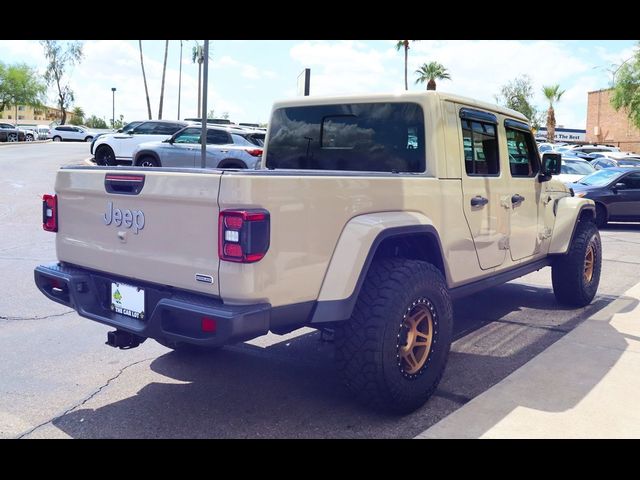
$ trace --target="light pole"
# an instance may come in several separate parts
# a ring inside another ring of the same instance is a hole
[[[116,88],[114,87],[111,88],[112,94],[112,128],[115,128],[115,96]]]

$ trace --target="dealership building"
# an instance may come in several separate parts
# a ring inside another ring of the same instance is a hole
[[[605,89],[589,92],[588,93],[586,140],[590,143],[596,143],[611,144],[617,146],[623,151],[629,151],[640,153],[640,130],[634,126],[624,109],[617,111],[611,106],[610,100],[613,93],[613,89]]]

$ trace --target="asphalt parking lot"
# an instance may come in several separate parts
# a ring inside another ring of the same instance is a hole
[[[534,273],[515,281],[458,301],[454,306],[456,338],[442,383],[430,401],[418,411],[402,418],[365,410],[353,401],[337,381],[331,343],[323,340],[318,332],[305,329],[284,337],[271,335],[211,353],[180,353],[171,351],[150,340],[134,350],[120,351],[104,345],[108,328],[80,317],[65,307],[48,301],[33,284],[33,269],[37,264],[55,260],[54,235],[41,230],[41,194],[53,192],[54,173],[60,165],[80,163],[90,155],[88,143],[49,143],[0,146],[0,267],[3,273],[0,277],[0,438],[103,438],[165,438],[283,438],[412,438],[510,374],[638,282],[637,274],[640,255],[640,224],[613,224],[602,231],[604,259],[599,294],[590,306],[575,311],[557,307],[551,288],[550,268]]]

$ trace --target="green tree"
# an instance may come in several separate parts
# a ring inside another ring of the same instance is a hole
[[[221,116],[223,119],[227,119],[228,120],[230,116],[229,112],[223,112]]]
[[[556,120],[555,117],[554,104],[557,104],[560,100],[565,90],[560,91],[560,85],[558,84],[548,86],[543,86],[543,93],[549,102],[549,107],[547,111],[546,125],[547,129],[547,141],[553,144],[555,137]]]
[[[102,119],[94,115],[93,115],[88,118],[87,118],[85,123],[87,127],[92,128],[104,129],[108,128],[106,122]]]
[[[48,85],[55,84],[57,91],[58,98],[57,103],[62,113],[61,124],[65,124],[67,115],[66,114],[68,107],[74,102],[74,93],[67,82],[65,82],[64,77],[66,70],[82,60],[83,55],[82,50],[82,44],[79,42],[70,42],[65,45],[56,40],[44,40],[40,42],[44,48],[46,57],[48,62],[44,78]]]
[[[436,90],[436,80],[450,80],[451,77],[448,71],[443,65],[435,61],[423,64],[415,73],[419,76],[415,83],[422,83],[427,82],[427,90]]]
[[[617,110],[624,108],[629,118],[636,127],[640,129],[640,41],[636,50],[632,58],[628,60],[618,68],[613,88],[613,94],[611,98],[611,104]]]
[[[210,119],[215,118],[215,109],[213,108],[211,108],[208,113],[207,115],[207,119]]]
[[[142,71],[145,90],[148,113],[149,120],[151,120],[152,116],[150,102],[145,71],[144,66],[143,53],[142,48],[142,44],[141,40],[139,40],[139,44],[140,56]]]
[[[18,105],[26,105],[41,108],[46,90],[46,85],[41,81],[40,77],[34,69],[25,64],[6,65],[0,61],[0,112],[6,108],[13,105],[16,109],[16,123],[18,115],[17,112]]]
[[[83,125],[85,121],[85,115],[84,110],[80,107],[78,106],[73,109],[73,116],[69,123],[73,125]]]
[[[202,80],[202,65],[204,62],[204,51],[203,46],[198,45],[193,47],[192,54],[192,63],[198,63],[198,97],[197,116],[200,117],[201,113],[201,92],[202,88],[201,84]]]
[[[119,116],[119,120],[115,120],[115,122],[114,122],[110,120],[111,128],[116,130],[122,128],[125,124],[124,120],[124,116],[122,114]]]
[[[404,50],[404,70],[405,90],[408,90],[408,76],[407,72],[408,64],[408,58],[409,44],[410,40],[398,40],[396,44],[396,50],[399,51],[402,49]],[[411,40],[415,42],[417,40]]]
[[[532,104],[534,93],[531,78],[527,75],[522,75],[502,86],[499,93],[495,97],[497,103],[517,111],[526,116],[530,121],[533,128],[539,129],[542,123],[542,113]]]
[[[158,119],[162,119],[164,92],[165,81],[166,71],[167,60],[168,52],[169,40],[166,40],[164,58],[163,69],[160,94],[159,109]]]

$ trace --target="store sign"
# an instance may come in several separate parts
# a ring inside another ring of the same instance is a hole
[[[557,142],[586,142],[586,130],[574,129],[560,128],[556,128],[554,140]],[[547,132],[546,128],[540,128],[536,133],[536,138],[547,138]]]

